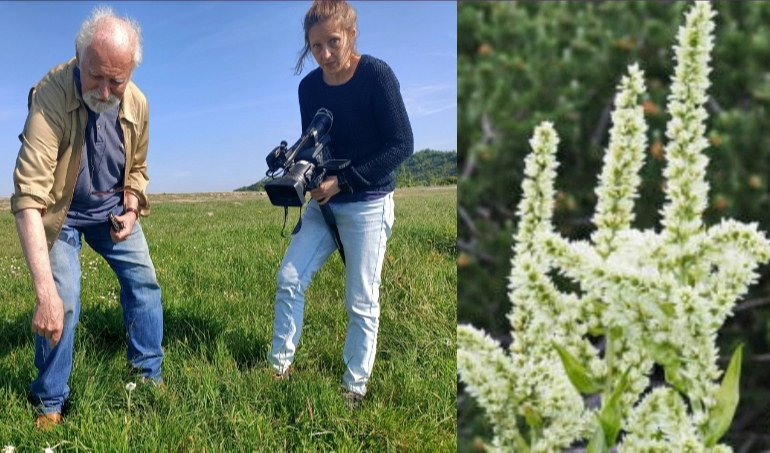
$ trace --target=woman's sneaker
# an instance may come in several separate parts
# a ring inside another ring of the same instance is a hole
[[[274,375],[273,376],[274,380],[279,381],[287,381],[291,379],[291,375],[293,374],[293,370],[290,366],[281,373],[274,371]]]
[[[343,397],[349,410],[355,410],[359,408],[363,401],[364,395],[358,393],[350,390],[343,389]]]

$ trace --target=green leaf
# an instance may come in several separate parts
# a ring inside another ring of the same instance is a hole
[[[721,384],[716,396],[716,404],[711,409],[708,421],[706,425],[707,429],[704,443],[708,447],[713,447],[728,429],[732,421],[739,399],[739,386],[742,358],[743,345],[741,344],[734,352],[724,376]]]
[[[656,363],[660,364],[664,369],[666,382],[673,386],[679,392],[686,395],[686,384],[680,376],[679,371],[681,365],[681,361],[675,348],[670,343],[657,344],[650,342],[646,344],[646,349]]]
[[[601,411],[598,416],[605,439],[606,446],[614,446],[621,427],[622,422],[621,403],[621,398],[628,385],[628,370],[626,370],[610,396],[604,403]]]
[[[539,429],[542,425],[542,419],[539,413],[529,404],[525,404],[522,409],[527,425],[535,429]]]
[[[586,449],[586,453],[605,453],[609,451],[605,442],[605,435],[601,427],[597,427]]]
[[[680,375],[679,370],[680,366],[678,362],[664,366],[665,376],[666,382],[673,386],[676,390],[684,395],[687,395],[687,387],[686,383]]]
[[[654,361],[665,367],[672,365],[679,365],[679,360],[678,355],[675,349],[669,343],[659,344],[648,342],[646,348]]]
[[[646,315],[651,316],[659,320],[664,320],[668,317],[674,316],[674,309],[672,304],[666,303],[659,303],[655,301],[649,300],[641,300],[640,303],[640,307]]]
[[[669,303],[661,303],[660,308],[663,313],[665,313],[666,316],[671,317],[675,316],[675,308],[673,304]]]
[[[583,365],[577,359],[561,346],[555,344],[552,346],[557,350],[567,375],[569,379],[578,391],[585,394],[594,394],[601,391],[603,383],[591,377]]]
[[[618,326],[613,326],[609,328],[609,334],[610,340],[616,340],[622,337],[623,335],[623,328]]]
[[[523,453],[530,453],[531,435],[531,431],[528,426],[525,419],[519,415],[515,415],[516,429],[510,430],[516,447],[515,451],[519,451]]]

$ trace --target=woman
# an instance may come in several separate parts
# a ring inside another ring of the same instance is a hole
[[[287,378],[302,329],[305,291],[315,273],[336,249],[334,240],[318,206],[328,204],[333,212],[346,258],[345,299],[348,316],[347,334],[342,356],[347,368],[342,379],[346,399],[356,407],[366,392],[375,357],[380,309],[378,301],[380,281],[386,243],[394,223],[393,191],[395,187],[395,170],[413,151],[413,136],[396,77],[386,63],[371,56],[358,54],[355,44],[357,32],[355,10],[344,1],[315,1],[304,18],[305,45],[296,65],[296,74],[301,73],[304,61],[310,53],[320,66],[304,77],[298,86],[302,131],[307,128],[317,110],[322,107],[331,111],[334,119],[329,135],[333,158],[350,160],[351,164],[338,175],[326,178],[311,194],[312,198],[303,216],[301,229],[292,239],[278,274],[273,338],[269,358],[278,378]]]

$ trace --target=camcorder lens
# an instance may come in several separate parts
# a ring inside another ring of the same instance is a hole
[[[300,161],[292,165],[285,175],[273,181],[269,182],[265,185],[265,189],[272,204],[278,206],[303,206],[305,198],[305,188],[314,169],[314,165],[306,161]]]

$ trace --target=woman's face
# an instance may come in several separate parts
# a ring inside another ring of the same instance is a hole
[[[352,51],[352,39],[342,28],[337,21],[331,20],[326,20],[311,27],[308,33],[308,38],[312,54],[324,73],[328,75],[337,75],[347,70],[350,66]]]

